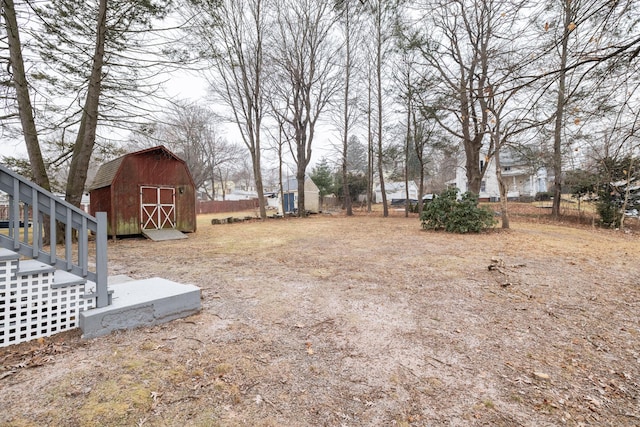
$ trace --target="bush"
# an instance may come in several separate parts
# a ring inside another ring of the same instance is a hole
[[[458,191],[455,187],[444,191],[436,198],[425,206],[424,210],[420,218],[423,229],[438,230],[443,229],[448,232],[459,233],[467,233],[472,232],[477,233],[496,224],[493,212],[487,208],[482,207],[478,207],[478,199],[474,194],[467,192],[462,194],[460,199],[458,199]]]
[[[534,198],[535,201],[550,201],[552,198],[552,193],[546,192],[537,192]]]
[[[613,228],[617,228],[620,226],[621,218],[620,208],[619,204],[612,195],[608,186],[605,186],[602,190],[600,188],[598,200],[596,204],[596,209],[600,217],[601,224],[606,227]]]

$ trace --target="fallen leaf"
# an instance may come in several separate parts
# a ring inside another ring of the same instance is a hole
[[[533,374],[535,378],[542,380],[546,380],[545,381],[550,379],[550,377],[548,374],[540,372],[534,372]]]
[[[599,400],[591,396],[585,396],[585,400],[598,407],[602,405],[602,402]]]

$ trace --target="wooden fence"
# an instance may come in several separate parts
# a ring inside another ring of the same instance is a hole
[[[197,206],[197,212],[200,214],[220,213],[229,212],[234,212],[250,210],[259,208],[259,204],[258,199],[250,199],[248,200],[218,201],[198,201]]]

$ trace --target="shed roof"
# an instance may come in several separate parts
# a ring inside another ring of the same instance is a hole
[[[283,182],[283,192],[294,192],[298,190],[298,183],[297,178],[289,178]],[[305,191],[319,191],[316,185],[311,178],[305,176]]]
[[[119,169],[121,164],[125,157],[126,156],[122,156],[106,163],[102,164],[99,169],[95,176],[91,186],[89,191],[101,188],[111,185],[116,174]]]
[[[183,163],[185,162],[165,147],[161,145],[131,153],[129,153],[101,165],[90,187],[89,191],[105,187],[110,186],[115,178],[119,170],[122,163],[126,157],[139,155],[157,151],[161,151],[173,158]]]

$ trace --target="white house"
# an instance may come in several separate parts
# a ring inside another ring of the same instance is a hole
[[[395,200],[404,200],[407,198],[405,186],[405,182],[385,182],[385,187],[386,199],[388,203],[392,203]],[[409,200],[418,200],[418,187],[414,181],[409,181],[408,185],[409,191]],[[382,202],[382,193],[380,184],[378,184],[375,189],[375,200],[378,204]]]
[[[538,192],[546,192],[548,180],[546,168],[542,167],[536,168],[532,167],[527,161],[510,152],[503,152],[500,157],[501,163],[502,175],[508,186],[507,200],[515,200],[533,198]],[[482,160],[481,167],[487,167],[481,183],[479,198],[480,201],[499,201],[500,197],[500,193],[495,166],[495,159],[492,158],[486,166]],[[461,156],[460,161],[456,170],[456,178],[448,183],[454,185],[463,192],[468,190],[468,186],[464,156]]]

